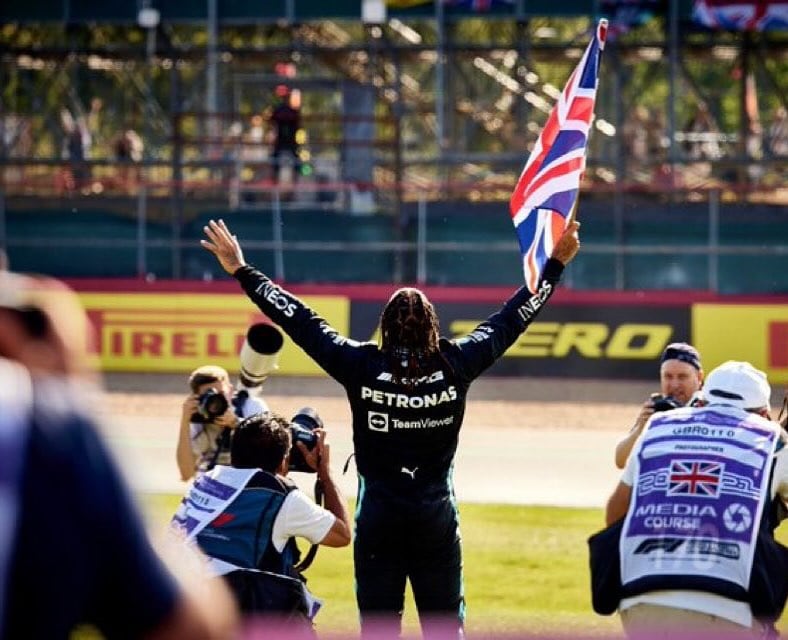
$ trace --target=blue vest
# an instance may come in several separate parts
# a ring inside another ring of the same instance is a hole
[[[298,561],[299,552],[294,539],[289,540],[282,552],[277,551],[272,540],[274,522],[288,493],[295,488],[293,484],[268,472],[258,471],[233,501],[211,522],[197,534],[196,541],[205,554],[243,568],[260,570],[287,575],[294,575],[293,567]]]

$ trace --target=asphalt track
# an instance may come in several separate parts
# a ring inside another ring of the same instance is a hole
[[[615,443],[629,428],[643,400],[653,388],[648,383],[585,381],[554,378],[541,380],[483,377],[474,384],[470,395],[455,466],[455,487],[459,502],[501,503],[564,506],[602,507],[620,475],[612,462]],[[188,485],[179,479],[174,453],[181,405],[186,390],[185,377],[148,374],[108,375],[104,385],[107,392],[101,407],[105,434],[135,492],[182,493]],[[332,465],[346,496],[356,495],[355,469],[351,460],[347,473],[342,474],[342,467],[352,450],[350,416],[343,390],[334,382],[324,378],[277,378],[267,380],[262,393],[271,407],[289,417],[305,405],[317,409],[329,431]],[[298,484],[309,489],[314,477],[308,474],[292,474]]]

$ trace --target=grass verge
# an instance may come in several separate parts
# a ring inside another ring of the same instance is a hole
[[[601,527],[603,515],[600,509],[586,509],[497,505],[463,504],[460,509],[464,556],[464,576],[467,606],[467,630],[469,637],[525,633],[531,634],[614,637],[620,635],[620,626],[616,617],[599,617],[591,611],[586,537]],[[321,548],[306,574],[310,590],[324,601],[324,606],[316,620],[318,631],[354,635],[358,629],[353,580],[352,548],[340,549]],[[139,497],[151,527],[164,527],[178,504],[179,496],[147,494]],[[412,597],[407,593],[403,630],[407,635],[418,634],[418,623]]]

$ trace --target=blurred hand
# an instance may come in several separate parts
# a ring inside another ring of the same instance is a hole
[[[636,419],[635,424],[633,428],[640,429],[644,426],[651,416],[655,413],[654,408],[654,401],[650,398],[645,401],[641,408],[641,410]]]
[[[578,233],[580,224],[577,220],[572,220],[567,227],[559,240],[554,247],[551,257],[556,259],[566,266],[574,257],[578,251],[580,245]]]
[[[192,394],[187,396],[183,403],[182,408],[182,416],[189,418],[198,411],[198,398],[196,394]]]
[[[210,220],[208,225],[203,228],[208,240],[201,240],[200,242],[203,247],[215,255],[222,267],[228,274],[233,275],[237,269],[246,264],[243,255],[241,248],[235,235],[231,234],[223,220],[216,221]]]

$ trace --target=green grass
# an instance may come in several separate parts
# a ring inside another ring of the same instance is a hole
[[[620,636],[620,625],[616,616],[600,617],[591,610],[586,538],[601,527],[603,516],[601,509],[574,509],[568,508],[465,504],[459,508],[463,543],[468,636],[474,637],[484,632],[498,635],[518,632],[539,633],[566,633],[570,635]],[[358,628],[353,581],[352,548],[339,549],[321,548],[306,575],[310,590],[325,602],[316,620],[318,631],[354,634]],[[141,503],[150,523],[154,527],[164,527],[178,504],[178,496],[142,495]],[[410,635],[418,633],[418,622],[412,599],[408,592],[404,620],[405,633]]]
[[[623,638],[617,616],[600,617],[591,610],[586,538],[601,527],[604,518],[601,509],[574,509],[570,508],[464,504],[460,508],[467,610],[466,628],[469,637],[502,637],[508,634],[546,635],[572,637]],[[313,565],[306,572],[309,589],[324,601],[324,606],[316,620],[318,632],[326,636],[336,634],[356,636],[358,627],[353,587],[352,550],[347,547],[342,549],[320,548]],[[179,502],[181,496],[147,494],[139,496],[141,507],[154,532],[163,530]],[[403,628],[407,637],[418,636],[418,623],[412,597],[407,593]],[[82,628],[72,635],[72,640],[101,640],[101,636],[90,628]],[[788,525],[777,530],[777,537],[784,544],[788,544]],[[777,628],[784,635],[788,629],[788,624],[783,618]]]

